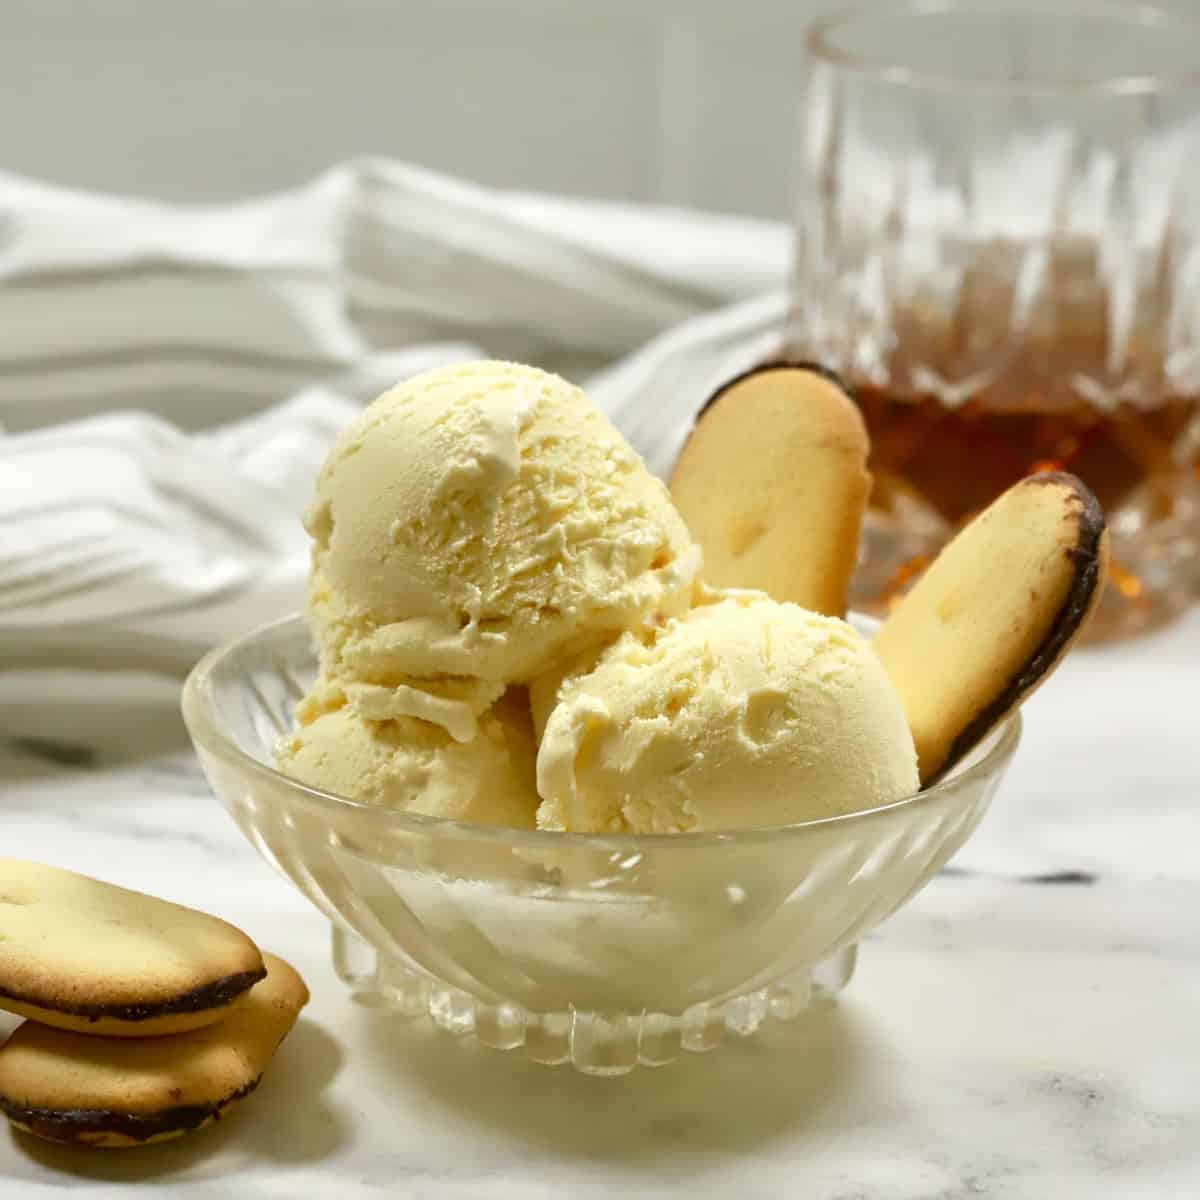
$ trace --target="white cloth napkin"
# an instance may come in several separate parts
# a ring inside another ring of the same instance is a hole
[[[365,160],[338,167],[299,191],[221,208],[186,208],[66,191],[0,173],[0,660],[9,666],[63,663],[183,669],[216,640],[299,607],[308,560],[299,518],[324,451],[354,409],[391,384],[431,366],[483,355],[521,359],[561,371],[588,386],[657,471],[668,469],[693,414],[714,384],[768,349],[783,317],[789,235],[779,223],[492,191],[406,165]]]

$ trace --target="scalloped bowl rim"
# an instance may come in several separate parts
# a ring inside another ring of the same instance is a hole
[[[295,613],[248,630],[208,651],[192,668],[182,688],[182,713],[191,738],[199,748],[286,791],[306,805],[392,832],[442,836],[537,850],[566,845],[605,852],[646,850],[675,852],[727,843],[748,844],[802,835],[839,826],[858,825],[943,799],[963,786],[1002,773],[1021,739],[1022,719],[1019,711],[1012,711],[990,731],[979,748],[971,752],[978,757],[935,784],[908,797],[875,808],[788,824],[722,831],[645,834],[589,834],[480,825],[371,805],[305,785],[247,753],[217,725],[211,680],[218,665],[251,644],[303,625],[303,614]]]

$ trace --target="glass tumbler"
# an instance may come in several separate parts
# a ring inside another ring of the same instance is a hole
[[[821,20],[810,29],[801,134],[793,295],[785,341],[788,354],[816,359],[841,373],[862,409],[872,440],[874,487],[853,603],[877,612],[900,594],[954,531],[1006,487],[1035,470],[1066,469],[1085,479],[1109,513],[1114,552],[1110,583],[1092,630],[1104,636],[1137,631],[1181,609],[1195,592],[1200,536],[1200,26],[1156,7],[1045,0],[909,0],[864,6]]]

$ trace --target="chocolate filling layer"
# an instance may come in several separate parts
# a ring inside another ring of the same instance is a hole
[[[24,1106],[0,1096],[0,1111],[11,1120],[25,1126],[37,1136],[61,1142],[79,1142],[85,1134],[96,1133],[118,1134],[138,1141],[145,1141],[158,1135],[195,1129],[210,1119],[219,1119],[223,1109],[253,1092],[261,1078],[212,1104],[176,1106],[145,1115],[112,1110],[76,1109],[58,1110]]]
[[[266,967],[223,977],[197,988],[159,1002],[148,1004],[107,1004],[61,1003],[26,995],[0,987],[0,1000],[7,999],[29,1006],[96,1021],[106,1018],[131,1022],[137,1022],[167,1015],[197,1012],[227,1005],[267,975]]]
[[[1021,670],[995,698],[962,730],[949,749],[945,766],[929,783],[935,782],[982,738],[1004,714],[1010,710],[1057,661],[1087,615],[1094,600],[1100,571],[1100,546],[1106,523],[1102,508],[1090,489],[1075,476],[1061,472],[1045,472],[1027,477],[1026,484],[1065,486],[1079,502],[1077,542],[1065,551],[1075,568],[1073,582],[1045,637]]]
[[[763,363],[745,370],[724,383],[711,395],[696,415],[696,421],[728,391],[745,380],[761,373],[778,370],[798,369],[811,372],[829,381],[847,395],[852,397],[852,392],[838,375],[830,369],[813,361],[801,360],[796,361],[778,360]]]

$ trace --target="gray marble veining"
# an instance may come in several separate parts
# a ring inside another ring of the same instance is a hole
[[[1135,644],[1082,651],[1029,707],[1026,743],[993,812],[953,866],[864,945],[858,974],[839,1004],[664,1069],[608,1081],[537,1066],[353,1004],[329,970],[326,923],[248,847],[197,776],[174,717],[174,688],[113,683],[120,720],[93,695],[72,709],[59,690],[42,714],[30,703],[30,679],[0,675],[0,808],[6,823],[6,852],[93,872],[220,913],[296,963],[310,981],[314,1000],[260,1092],[238,1117],[188,1142],[121,1156],[67,1152],[0,1132],[0,1195],[39,1200],[84,1183],[90,1196],[269,1197],[463,1197],[469,1200],[713,1195],[848,1200],[1186,1200],[1200,1194],[1200,862],[1196,856],[1198,703],[1199,611],[1174,627]],[[30,737],[90,748],[84,755],[43,754]],[[151,720],[155,734],[145,737],[129,722]]]

